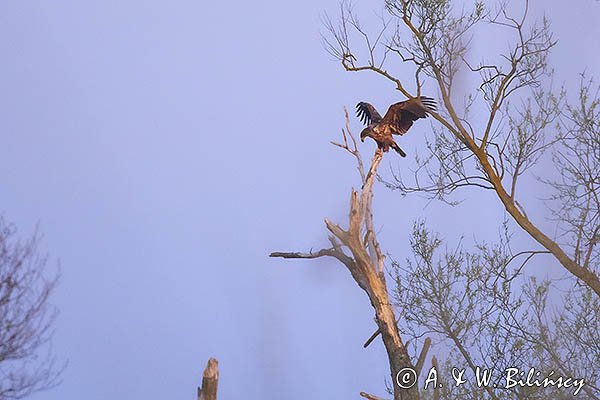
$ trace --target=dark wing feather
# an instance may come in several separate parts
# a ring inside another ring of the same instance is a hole
[[[364,102],[359,102],[356,107],[356,111],[357,115],[361,121],[366,125],[370,125],[372,123],[379,123],[382,119],[381,115],[377,111],[374,106],[368,103]]]
[[[436,103],[432,98],[421,96],[420,98],[416,98],[401,102],[391,105],[383,118],[383,123],[390,124],[393,128],[396,134],[402,134],[406,133],[417,119],[424,118],[426,117],[428,112],[436,112]]]
[[[425,108],[427,112],[436,112],[437,114],[437,105],[434,99],[429,97],[423,96],[422,95],[419,99]]]

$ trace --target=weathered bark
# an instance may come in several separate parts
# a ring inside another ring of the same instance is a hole
[[[270,257],[297,258],[314,258],[324,256],[332,256],[341,261],[347,268],[358,285],[366,292],[375,311],[375,319],[382,336],[383,342],[387,353],[394,390],[394,400],[414,400],[420,398],[416,385],[405,390],[396,384],[396,375],[404,368],[414,369],[410,357],[398,331],[394,310],[389,297],[383,270],[384,256],[379,247],[373,228],[371,207],[372,195],[372,189],[377,169],[384,153],[378,150],[373,159],[369,170],[363,183],[363,189],[359,192],[352,190],[350,200],[350,208],[348,229],[344,230],[338,225],[326,219],[325,223],[327,228],[333,235],[330,239],[333,247],[310,253],[282,252],[271,253]],[[344,246],[352,253],[351,258],[342,251]]]
[[[210,358],[204,371],[202,381],[202,386],[198,388],[198,400],[217,400],[218,372],[218,362],[215,358]]]

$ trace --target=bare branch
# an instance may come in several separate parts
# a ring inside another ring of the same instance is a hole
[[[21,399],[36,391],[50,388],[56,385],[65,366],[57,365],[56,359],[51,352],[52,327],[57,311],[50,305],[49,300],[58,280],[58,275],[47,279],[45,272],[47,258],[38,252],[39,236],[37,232],[28,240],[23,242],[15,239],[16,229],[0,217],[0,399]]]
[[[422,348],[417,362],[415,368],[417,375],[420,374],[429,350],[431,346],[431,340],[428,336],[425,340]]]
[[[386,400],[384,398],[369,394],[365,392],[360,392],[359,395],[369,400]]]

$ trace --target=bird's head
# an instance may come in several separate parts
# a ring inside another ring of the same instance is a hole
[[[369,132],[368,128],[364,128],[366,129],[363,129],[360,135],[361,142],[364,142],[365,139],[368,135],[368,130]]]

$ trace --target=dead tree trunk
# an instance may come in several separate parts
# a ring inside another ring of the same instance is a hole
[[[383,268],[385,257],[381,251],[373,228],[372,203],[372,189],[378,167],[384,154],[379,149],[375,154],[366,177],[362,167],[362,162],[354,138],[349,132],[347,123],[348,134],[343,130],[344,144],[333,143],[346,150],[356,157],[363,184],[361,192],[352,190],[350,198],[350,210],[347,230],[326,219],[324,223],[331,234],[329,238],[332,246],[315,252],[306,253],[292,252],[275,252],[269,255],[273,257],[308,259],[329,256],[335,258],[345,265],[360,288],[366,292],[375,311],[375,319],[382,336],[383,342],[387,352],[393,386],[395,400],[413,400],[419,398],[413,364],[399,333],[393,308],[388,292]],[[348,144],[347,135],[352,139],[353,147]]]
[[[198,400],[217,400],[218,373],[218,362],[215,358],[210,358],[204,371],[202,381],[202,386],[198,388]]]

